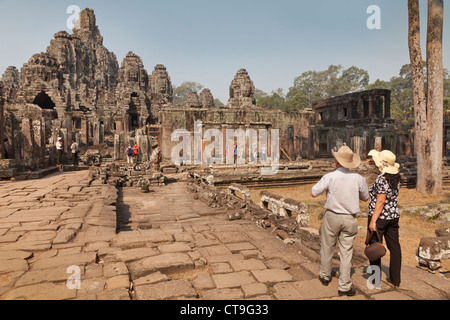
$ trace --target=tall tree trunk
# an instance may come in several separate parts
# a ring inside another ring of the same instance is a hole
[[[428,23],[427,46],[427,65],[428,87],[427,118],[428,126],[427,125],[428,139],[426,142],[426,155],[429,160],[429,166],[430,170],[426,180],[426,189],[428,193],[437,194],[442,192],[442,168],[443,146],[443,113],[444,91],[444,82],[443,59],[442,49],[443,31],[443,0],[428,0]]]
[[[415,110],[415,146],[417,157],[417,192],[434,194],[442,192],[442,180],[443,118],[443,73],[442,50],[443,6],[443,0],[428,0],[428,7],[427,63],[428,87],[428,102],[425,92],[425,85],[423,67],[423,62],[420,43],[420,23],[419,0],[408,0],[409,30],[409,46],[412,72]]]

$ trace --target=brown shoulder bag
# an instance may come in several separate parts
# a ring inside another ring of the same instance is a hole
[[[375,261],[385,256],[387,252],[385,247],[384,246],[381,242],[381,238],[378,232],[379,231],[375,232],[368,230],[368,233],[366,241],[366,248],[364,252],[367,257],[370,261]],[[378,241],[375,242],[371,244],[372,239],[375,234],[377,235]]]

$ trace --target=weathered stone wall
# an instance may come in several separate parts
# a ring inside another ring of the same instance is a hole
[[[211,108],[207,109],[193,108],[167,108],[161,112],[161,120],[162,125],[161,136],[161,152],[165,160],[170,160],[172,149],[180,142],[171,142],[172,134],[175,130],[184,129],[194,134],[194,122],[201,121],[203,125],[203,133],[209,129],[218,129],[223,131],[224,136],[227,129],[242,129],[245,131],[248,129],[267,129],[268,131],[278,129],[280,137],[280,145],[290,158],[295,160],[298,156],[303,157],[307,157],[308,149],[308,127],[315,122],[315,113],[308,111],[302,111],[287,113],[276,111],[261,109],[245,109]]]

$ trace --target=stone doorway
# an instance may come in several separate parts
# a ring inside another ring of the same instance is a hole
[[[33,104],[38,105],[41,109],[48,110],[53,110],[55,107],[55,105],[51,98],[43,91],[36,96],[33,102]]]

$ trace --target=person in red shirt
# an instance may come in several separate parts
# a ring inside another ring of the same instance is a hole
[[[137,163],[138,153],[139,148],[137,142],[135,142],[133,147],[134,159],[135,163]]]

